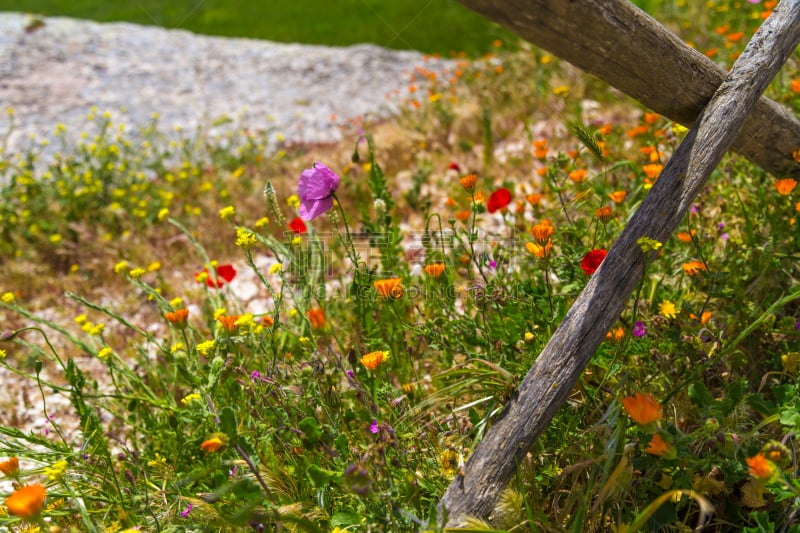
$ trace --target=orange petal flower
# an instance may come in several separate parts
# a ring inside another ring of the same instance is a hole
[[[373,285],[380,297],[387,299],[398,299],[402,297],[403,293],[402,279],[396,278],[377,280],[373,282]]]
[[[660,434],[655,434],[650,441],[648,446],[645,451],[653,455],[662,456],[669,451],[670,445],[662,438]]]
[[[600,220],[604,222],[609,220],[613,215],[612,208],[607,205],[597,209],[595,212],[596,217]]]
[[[185,308],[181,308],[174,311],[169,312],[165,312],[163,316],[167,321],[176,326],[180,328],[185,327],[187,323],[189,313],[189,309]]]
[[[464,210],[455,213],[454,217],[460,221],[465,222],[471,217],[472,211],[468,210]]]
[[[306,314],[313,328],[320,328],[324,327],[326,323],[326,319],[325,314],[323,309],[319,307],[315,307],[308,310]]]
[[[542,244],[546,244],[550,239],[554,231],[554,228],[551,224],[549,220],[544,220],[543,222],[535,224],[530,230],[536,241]]]
[[[5,504],[10,514],[26,519],[34,517],[41,511],[46,495],[46,490],[44,486],[40,484],[27,485],[19,488],[6,498]]]
[[[19,459],[16,457],[11,457],[4,461],[0,462],[0,472],[8,476],[15,476],[19,471]]]
[[[375,351],[364,355],[360,360],[363,365],[368,369],[373,371],[377,369],[383,362],[389,358],[389,351]]]
[[[650,164],[642,165],[642,169],[647,177],[651,179],[656,179],[660,174],[663,169],[663,165],[656,163],[652,163]]]
[[[239,315],[234,315],[226,316],[228,315],[223,315],[218,318],[218,320],[226,331],[231,332],[235,331],[239,327],[235,324],[239,318]]]
[[[763,452],[759,452],[757,455],[745,459],[749,467],[749,473],[753,476],[762,479],[767,479],[771,477],[773,472],[773,466],[766,458]]]
[[[443,273],[445,269],[445,265],[442,263],[434,263],[432,264],[425,265],[424,269],[427,274],[432,277],[436,278],[440,277]]]
[[[706,271],[706,265],[701,261],[696,261],[694,260],[683,264],[682,267],[683,271],[690,276],[696,274],[701,271]]]
[[[207,453],[213,453],[219,450],[225,445],[225,441],[219,436],[214,436],[209,438],[202,442],[200,446],[201,450]]]
[[[779,194],[785,196],[790,194],[794,189],[797,184],[797,181],[791,178],[784,178],[786,179],[775,180],[774,185]]]
[[[471,193],[474,189],[477,181],[477,174],[468,174],[459,180],[464,189]]]
[[[637,392],[632,396],[624,397],[621,401],[626,412],[632,420],[639,424],[644,425],[657,421],[662,417],[661,406],[651,395]]]
[[[572,181],[577,183],[585,180],[587,172],[585,169],[577,169],[570,172],[568,176]]]
[[[552,241],[548,240],[546,244],[542,245],[538,243],[528,242],[526,244],[526,248],[530,253],[539,258],[542,259],[548,258],[552,247]]]
[[[692,237],[696,234],[696,230],[692,229],[691,232],[680,232],[676,234],[676,236],[681,242],[688,243],[692,241]]]
[[[645,113],[644,116],[644,122],[649,125],[651,125],[657,122],[660,117],[660,115],[656,113]]]
[[[608,196],[614,203],[618,204],[622,202],[625,198],[627,194],[627,191],[623,190],[619,190],[608,194]]]
[[[526,196],[526,200],[533,206],[535,206],[539,204],[540,203],[543,196],[541,193],[534,193]]]

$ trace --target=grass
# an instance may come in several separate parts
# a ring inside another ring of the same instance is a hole
[[[0,158],[0,258],[2,262],[0,367],[14,391],[0,405],[6,416],[0,423],[0,526],[15,532],[42,530],[115,531],[435,531],[435,505],[497,416],[685,134],[685,130],[614,93],[540,50],[498,46],[490,58],[462,62],[445,74],[421,68],[391,121],[344,124],[344,144],[283,147],[267,155],[264,137],[244,131],[225,137],[166,141],[156,121],[139,136],[129,135],[100,110],[90,118],[101,132],[39,164],[37,148]],[[767,175],[739,157],[727,155],[673,239],[642,244],[661,251],[562,408],[522,462],[489,522],[473,518],[463,531],[679,531],[692,529],[702,517],[716,531],[799,531],[800,498],[795,438],[800,428],[799,190],[795,181]],[[681,13],[686,38],[727,67],[758,24],[765,5],[718,2]],[[319,160],[341,177],[330,210],[311,221],[298,219],[297,178]],[[800,108],[800,55],[795,52],[768,93],[796,114]]]
[[[209,35],[256,38],[276,41],[343,46],[368,42],[395,49],[411,49],[444,55],[459,51],[475,57],[488,52],[494,39],[513,40],[513,35],[467,9],[454,0],[409,0],[393,1],[371,0],[318,0],[254,2],[239,0],[186,0],[168,3],[156,0],[136,2],[109,2],[86,0],[73,2],[58,0],[0,0],[0,9],[27,12],[50,16],[67,16],[106,22],[123,21],[181,29]]]

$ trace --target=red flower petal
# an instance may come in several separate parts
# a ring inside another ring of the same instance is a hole
[[[597,269],[607,255],[607,251],[604,249],[596,249],[587,253],[581,260],[581,267],[587,275],[592,275]]]
[[[512,197],[510,191],[505,188],[500,188],[493,192],[490,196],[487,202],[487,209],[491,214],[507,206],[511,201]]]
[[[304,222],[300,217],[296,217],[288,223],[288,227],[295,233],[300,234],[304,234],[307,232],[307,228]]]

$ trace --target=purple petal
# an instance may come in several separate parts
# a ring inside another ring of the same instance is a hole
[[[307,200],[320,200],[330,196],[338,188],[339,182],[339,177],[332,171],[322,163],[316,162],[312,168],[307,169],[302,172],[298,182],[298,195],[302,201]]]
[[[324,213],[333,207],[333,198],[331,197],[313,201],[303,201],[301,198],[301,203],[299,209],[298,208],[299,216],[304,220],[310,220]]]

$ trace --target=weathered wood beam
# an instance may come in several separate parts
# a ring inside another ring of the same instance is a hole
[[[628,1],[622,0],[458,0],[462,4],[510,30],[521,37],[603,80],[653,110],[687,127],[691,125],[725,78],[725,71],[704,55],[688,46],[679,37]],[[800,120],[782,106],[763,96],[758,102],[732,146],[734,150],[777,177],[800,177],[800,166],[792,157],[792,151],[800,147]]]
[[[568,313],[499,417],[473,452],[460,475],[455,478],[439,504],[440,517],[445,518],[448,525],[455,525],[466,516],[489,517],[500,491],[506,486],[514,471],[570,392],[607,332],[617,320],[644,274],[645,262],[653,258],[653,253],[645,254],[637,243],[642,236],[665,242],[681,222],[693,201],[735,138],[762,93],[800,40],[800,0],[783,0],[758,31],[664,168],[663,172]]]

